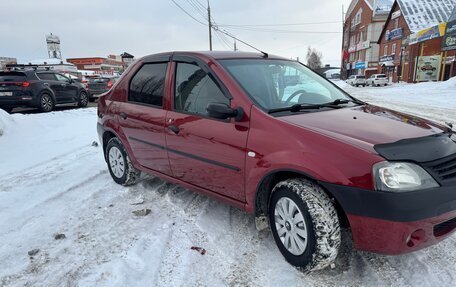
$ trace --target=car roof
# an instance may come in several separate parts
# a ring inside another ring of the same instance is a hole
[[[291,60],[289,59],[274,55],[268,54],[266,58],[265,55],[259,52],[252,52],[230,51],[171,51],[173,52],[168,52],[156,54],[152,54],[144,57],[142,59],[147,61],[149,57],[150,58],[154,58],[158,56],[168,57],[175,56],[192,56],[202,58],[211,58],[216,60],[229,59],[268,59]]]

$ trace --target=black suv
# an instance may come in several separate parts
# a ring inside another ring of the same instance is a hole
[[[83,84],[76,82],[61,74],[46,70],[43,71],[31,69],[26,70],[0,71],[0,108],[10,112],[13,108],[20,107],[32,107],[37,108],[44,112],[52,111],[55,105],[60,104],[77,103],[79,107],[85,107],[88,103],[88,93]]]

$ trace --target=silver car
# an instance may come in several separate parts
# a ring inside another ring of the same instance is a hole
[[[346,82],[352,86],[356,86],[357,87],[361,86],[365,87],[366,85],[366,80],[365,76],[359,75],[351,75]]]
[[[384,74],[373,74],[367,81],[367,85],[378,86],[387,86],[389,82],[389,81],[386,75]]]

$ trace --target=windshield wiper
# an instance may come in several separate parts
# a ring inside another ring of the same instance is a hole
[[[298,104],[288,107],[282,108],[272,109],[268,111],[269,114],[288,111],[295,113],[304,110],[314,110],[324,108],[330,108],[339,109],[343,107],[340,105],[346,104],[350,102],[358,103],[360,103],[353,100],[345,99],[338,99],[332,102],[321,104]]]

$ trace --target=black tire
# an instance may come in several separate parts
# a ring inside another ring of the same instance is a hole
[[[278,183],[274,188],[269,207],[269,216],[272,233],[278,247],[285,259],[291,264],[306,272],[323,269],[333,263],[337,256],[341,241],[340,226],[336,209],[330,199],[320,186],[304,179],[295,178],[283,181]],[[287,214],[294,214],[291,221],[282,208],[283,203],[290,203],[287,205],[297,207],[295,211]],[[288,249],[282,241],[277,229],[278,226],[281,231],[282,238],[289,243]],[[305,248],[299,249],[298,239],[302,245],[305,241]],[[307,241],[301,234],[307,234]],[[297,218],[303,218],[303,220],[296,222]],[[296,247],[293,254],[293,242]],[[280,209],[284,215],[284,218],[280,213]]]
[[[38,108],[43,112],[49,112],[53,110],[55,105],[53,98],[49,94],[45,93],[41,95]]]
[[[84,91],[80,93],[78,104],[79,107],[87,107],[89,100],[88,94]]]
[[[127,186],[135,184],[137,180],[140,176],[140,171],[134,168],[128,155],[124,147],[121,142],[118,138],[115,137],[110,139],[106,147],[105,153],[109,171],[112,177],[115,182],[121,185]]]

